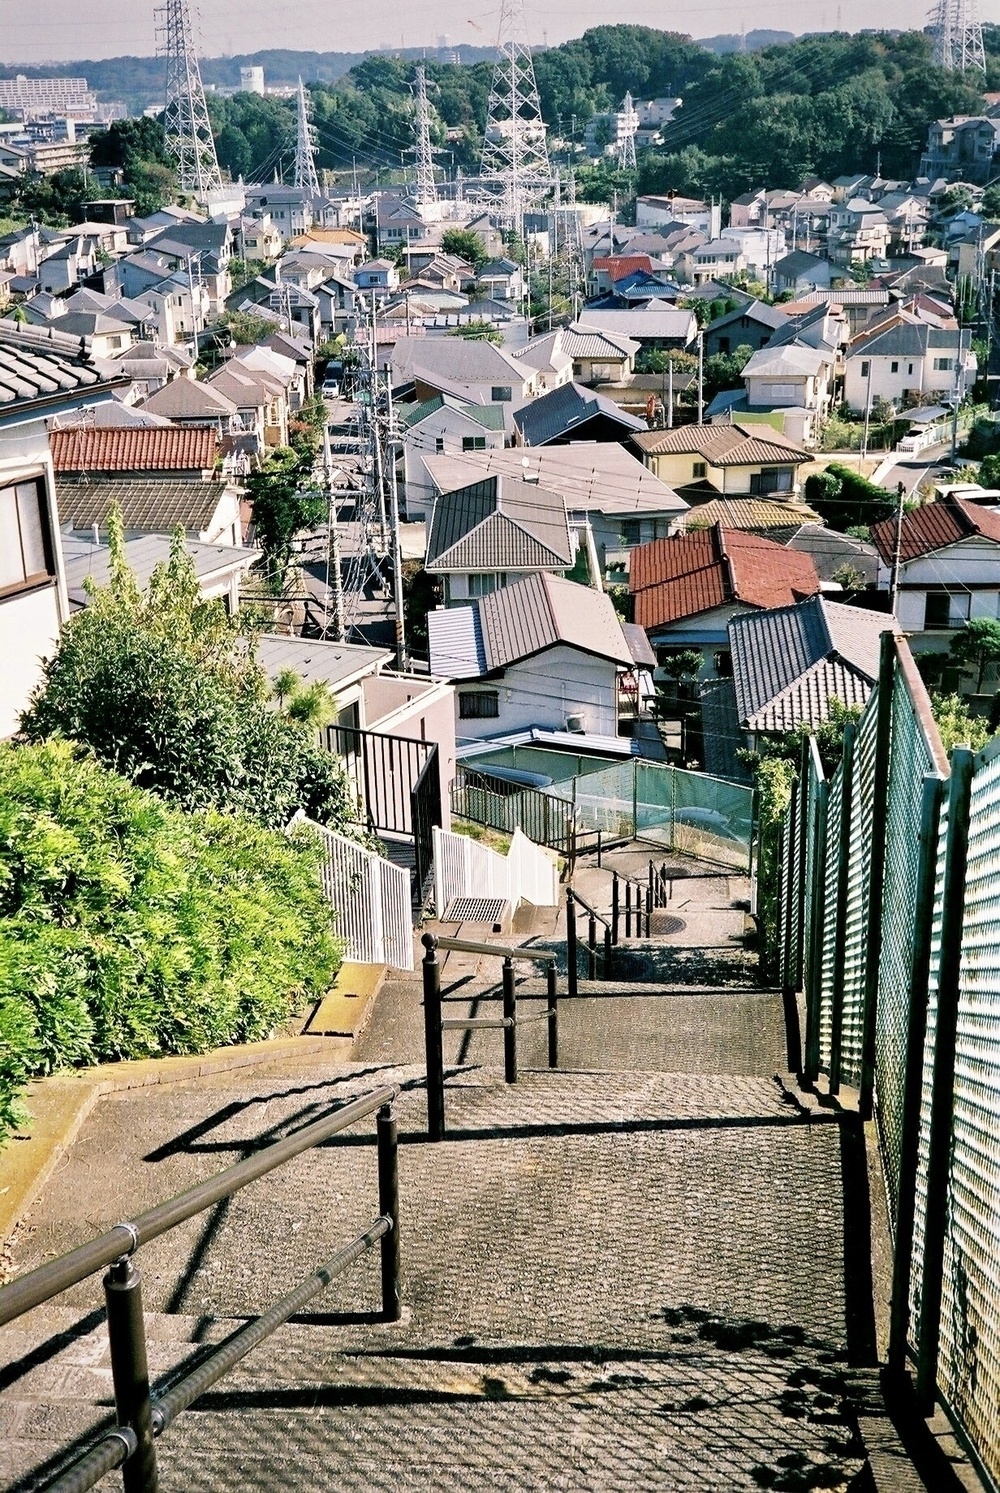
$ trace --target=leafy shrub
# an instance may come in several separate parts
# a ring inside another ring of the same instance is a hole
[[[320,847],[306,829],[289,836],[214,810],[185,813],[136,787],[63,741],[31,746],[0,745],[0,1136],[16,1119],[16,1091],[28,1078],[62,1068],[102,1061],[204,1051],[218,1045],[263,1039],[284,1022],[305,999],[327,988],[341,958],[319,879]]]
[[[840,463],[830,463],[824,471],[812,475],[806,480],[805,493],[806,501],[824,520],[830,527],[842,532],[851,527],[872,525],[895,513],[895,499],[883,489],[872,483],[853,469]]]

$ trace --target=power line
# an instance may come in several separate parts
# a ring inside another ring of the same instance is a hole
[[[314,157],[314,145],[305,90],[301,76],[298,80],[297,99],[297,127],[294,172],[294,187],[305,190],[311,197],[319,196],[320,190]]]
[[[160,19],[161,54],[167,58],[166,103],[164,115],[164,141],[166,149],[176,159],[180,189],[202,195],[222,188],[222,181],[200,73],[188,0],[167,0],[157,14]]]
[[[488,103],[481,172],[482,178],[500,206],[501,214],[518,238],[522,238],[525,209],[551,189],[553,177],[547,153],[546,134],[525,22],[523,0],[502,0],[498,36],[498,53]]]

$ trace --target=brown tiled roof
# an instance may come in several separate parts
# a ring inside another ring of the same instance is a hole
[[[631,552],[629,587],[634,597],[635,620],[648,630],[735,601],[762,608],[788,605],[820,591],[815,565],[811,558],[754,534],[724,529],[719,523],[710,529],[690,532],[637,547]]]
[[[131,479],[122,481],[57,482],[57,503],[61,523],[76,531],[89,530],[95,523],[105,526],[112,503],[117,503],[121,509],[125,529],[167,533],[178,525],[189,531],[199,533],[207,531],[227,489],[225,483],[175,479],[150,480]]]
[[[820,522],[818,515],[806,505],[771,501],[754,497],[736,498],[720,498],[693,507],[678,522],[678,528],[690,532],[721,522],[724,528],[759,532],[797,528],[804,524]]]
[[[926,504],[903,516],[900,532],[900,559],[905,562],[936,551],[961,540],[976,536],[1000,544],[1000,511],[949,494],[940,500]],[[872,526],[871,535],[882,559],[887,563],[892,563],[896,540],[896,520],[893,516]]]
[[[213,470],[217,451],[217,434],[210,426],[160,427],[98,427],[78,426],[50,432],[50,446],[55,472],[60,473],[93,473]]]
[[[738,423],[681,426],[673,429],[640,433],[632,437],[633,444],[646,455],[674,454],[702,456],[715,467],[778,463],[786,465],[808,461],[808,455],[802,448],[772,427],[758,424],[744,426]]]

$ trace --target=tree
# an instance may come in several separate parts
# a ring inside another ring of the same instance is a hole
[[[173,198],[177,190],[177,180],[173,162],[166,149],[162,121],[145,116],[113,121],[106,130],[91,136],[91,163],[96,166],[119,168],[123,172],[125,192],[135,197],[137,213],[141,216],[156,211]]]
[[[993,185],[986,188],[983,193],[981,205],[982,211],[985,217],[990,220],[1000,219],[1000,185]]]
[[[931,694],[932,712],[939,731],[944,749],[949,752],[956,746],[965,745],[976,751],[981,751],[993,734],[987,721],[972,716],[966,700],[957,694],[941,695]]]
[[[710,400],[717,393],[728,389],[739,388],[742,383],[742,372],[752,355],[752,349],[746,345],[741,345],[731,354],[713,354],[705,360],[704,376],[705,396]]]
[[[229,329],[237,346],[252,347],[265,341],[278,330],[278,323],[266,317],[243,311],[227,311],[220,316],[216,325]]]
[[[174,534],[169,562],[156,570],[143,594],[125,561],[121,515],[113,512],[110,523],[110,583],[91,589],[90,604],[67,623],[20,724],[23,738],[34,743],[58,735],[85,745],[109,768],[188,811],[212,808],[245,816],[273,828],[283,828],[300,807],[312,818],[341,827],[351,818],[350,790],[337,760],[314,744],[310,733],[290,723],[269,705],[267,680],[244,633],[245,618],[230,618],[220,601],[204,602],[181,530]]]
[[[477,272],[487,263],[488,257],[482,237],[473,231],[456,228],[446,229],[442,237],[442,248],[445,253],[456,257],[472,265]]]
[[[865,576],[863,572],[849,562],[844,562],[832,573],[832,580],[840,584],[846,592],[856,592],[865,588]]]
[[[986,669],[991,664],[1000,663],[1000,621],[986,616],[968,620],[950,643],[950,654],[961,666],[973,670],[976,676],[976,694],[981,692]]]
[[[807,479],[805,493],[807,503],[817,511],[829,526],[843,532],[859,527],[868,527],[895,513],[895,501],[885,490],[868,481],[852,468],[832,461],[823,472],[813,474]]]
[[[251,498],[256,536],[264,550],[268,577],[279,588],[290,563],[292,542],[299,533],[316,528],[328,518],[328,498],[315,482],[313,474],[314,460],[312,450],[305,453],[281,447],[275,449],[263,470],[248,476],[247,487]]]
[[[498,327],[491,323],[481,320],[464,323],[450,330],[447,335],[459,337],[469,340],[477,340],[486,341],[498,346],[502,346],[504,342],[503,334]]]
[[[980,464],[978,478],[980,485],[988,489],[995,489],[1000,487],[1000,453],[991,453],[984,456]]]

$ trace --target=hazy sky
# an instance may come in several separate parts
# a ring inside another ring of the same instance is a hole
[[[471,6],[459,0],[371,0],[361,5],[338,5],[322,0],[195,0],[199,13],[203,55],[243,53],[263,48],[358,51],[383,45],[432,46],[445,34],[450,44],[491,44],[497,30],[498,8],[494,0]],[[589,26],[610,22],[633,22],[704,36],[761,27],[794,31],[924,26],[929,0],[839,0],[704,0],[679,0],[673,7],[649,0],[633,0],[611,11],[597,0],[552,0],[536,4],[526,5],[531,44],[555,43],[580,34]],[[148,55],[156,49],[152,0],[0,0],[0,61],[33,63],[131,54]],[[1000,0],[980,0],[983,19],[1000,19]]]

